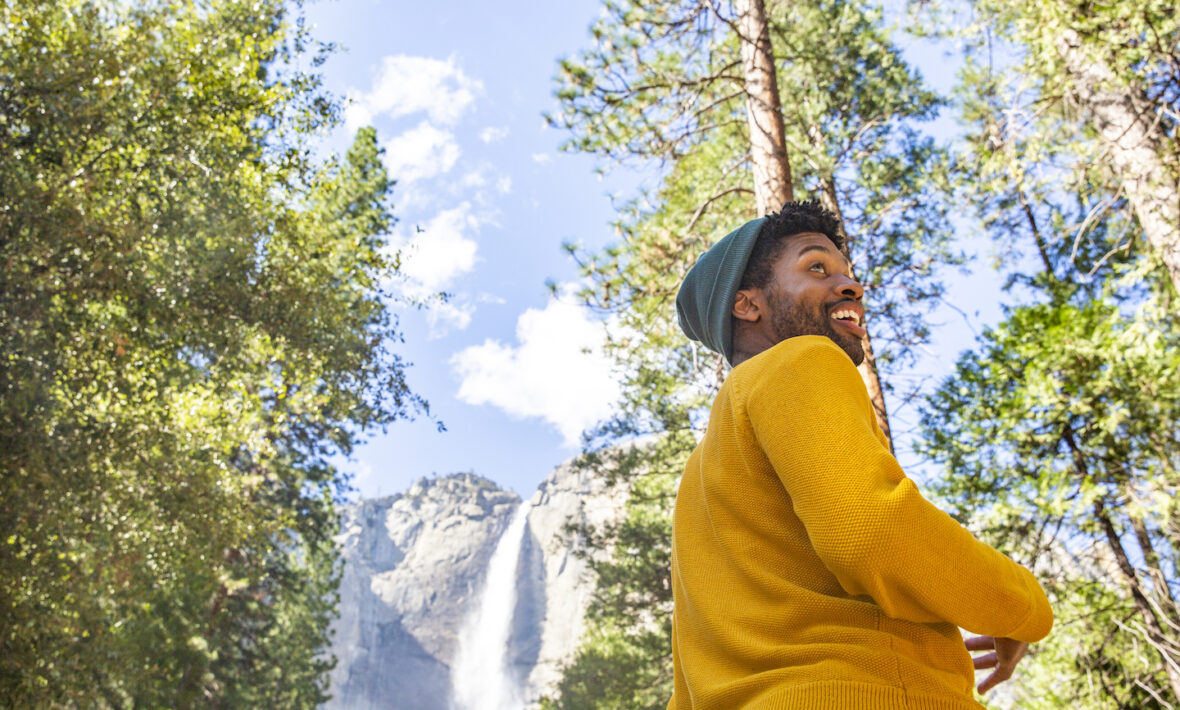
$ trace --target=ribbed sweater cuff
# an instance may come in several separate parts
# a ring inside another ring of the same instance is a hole
[[[871,684],[842,681],[825,681],[781,689],[771,695],[767,695],[746,706],[745,710],[982,710],[983,706],[969,698],[924,695],[909,693],[899,688]]]

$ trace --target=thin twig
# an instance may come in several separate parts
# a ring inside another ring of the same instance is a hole
[[[1081,240],[1089,226],[1108,208],[1120,197],[1124,187],[1120,186],[1116,193],[1092,208],[1083,221],[1075,235],[1074,242],[1071,252],[1070,259],[1070,263],[1074,264]]]

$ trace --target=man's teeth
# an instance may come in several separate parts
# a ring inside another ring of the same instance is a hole
[[[848,319],[859,325],[860,319],[859,314],[851,310],[841,310],[833,313],[832,318],[841,320]]]

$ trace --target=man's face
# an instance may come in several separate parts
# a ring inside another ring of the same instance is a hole
[[[801,335],[822,335],[831,339],[845,351],[855,364],[859,365],[864,359],[862,339],[866,334],[864,327],[864,312],[860,302],[864,289],[851,276],[850,264],[826,236],[814,233],[805,233],[788,237],[788,243],[774,266],[772,279],[765,292],[770,311],[770,325],[778,341]]]

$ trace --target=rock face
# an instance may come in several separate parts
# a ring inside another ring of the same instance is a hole
[[[463,618],[480,587],[481,577],[498,537],[520,502],[517,494],[499,489],[493,482],[467,473],[436,479],[421,479],[403,494],[360,502],[343,510],[339,543],[344,561],[340,592],[340,617],[334,626],[333,651],[338,661],[331,678],[332,699],[325,707],[361,710],[383,708],[450,708],[450,664]]]
[[[544,601],[536,607],[538,612],[543,608],[543,621],[533,638],[538,646],[537,658],[531,665],[523,663],[518,665],[525,682],[525,698],[531,704],[552,691],[561,677],[561,669],[577,649],[584,627],[584,615],[594,588],[594,580],[585,560],[576,555],[579,545],[564,529],[568,523],[588,523],[597,526],[617,520],[623,512],[627,494],[621,488],[607,489],[601,481],[567,463],[560,467],[540,485],[530,501],[531,507],[528,516],[529,534],[526,538],[525,558],[532,564],[527,575],[520,575],[517,598],[523,600],[530,595],[522,589],[532,584],[539,589],[532,596]],[[517,619],[522,618],[522,608],[518,604]]]
[[[331,678],[331,709],[453,710],[451,670],[462,630],[478,604],[488,564],[497,543],[521,502],[516,494],[474,474],[459,474],[417,481],[405,494],[360,502],[342,512],[342,532],[338,538],[345,564],[341,585],[340,617],[334,627],[333,651],[338,661]],[[605,490],[600,482],[566,464],[554,471],[527,503],[527,522],[516,572],[516,603],[508,652],[510,668],[530,707],[560,679],[560,668],[577,648],[593,583],[584,561],[574,555],[577,544],[564,530],[568,521],[601,524],[622,513],[624,493]]]

